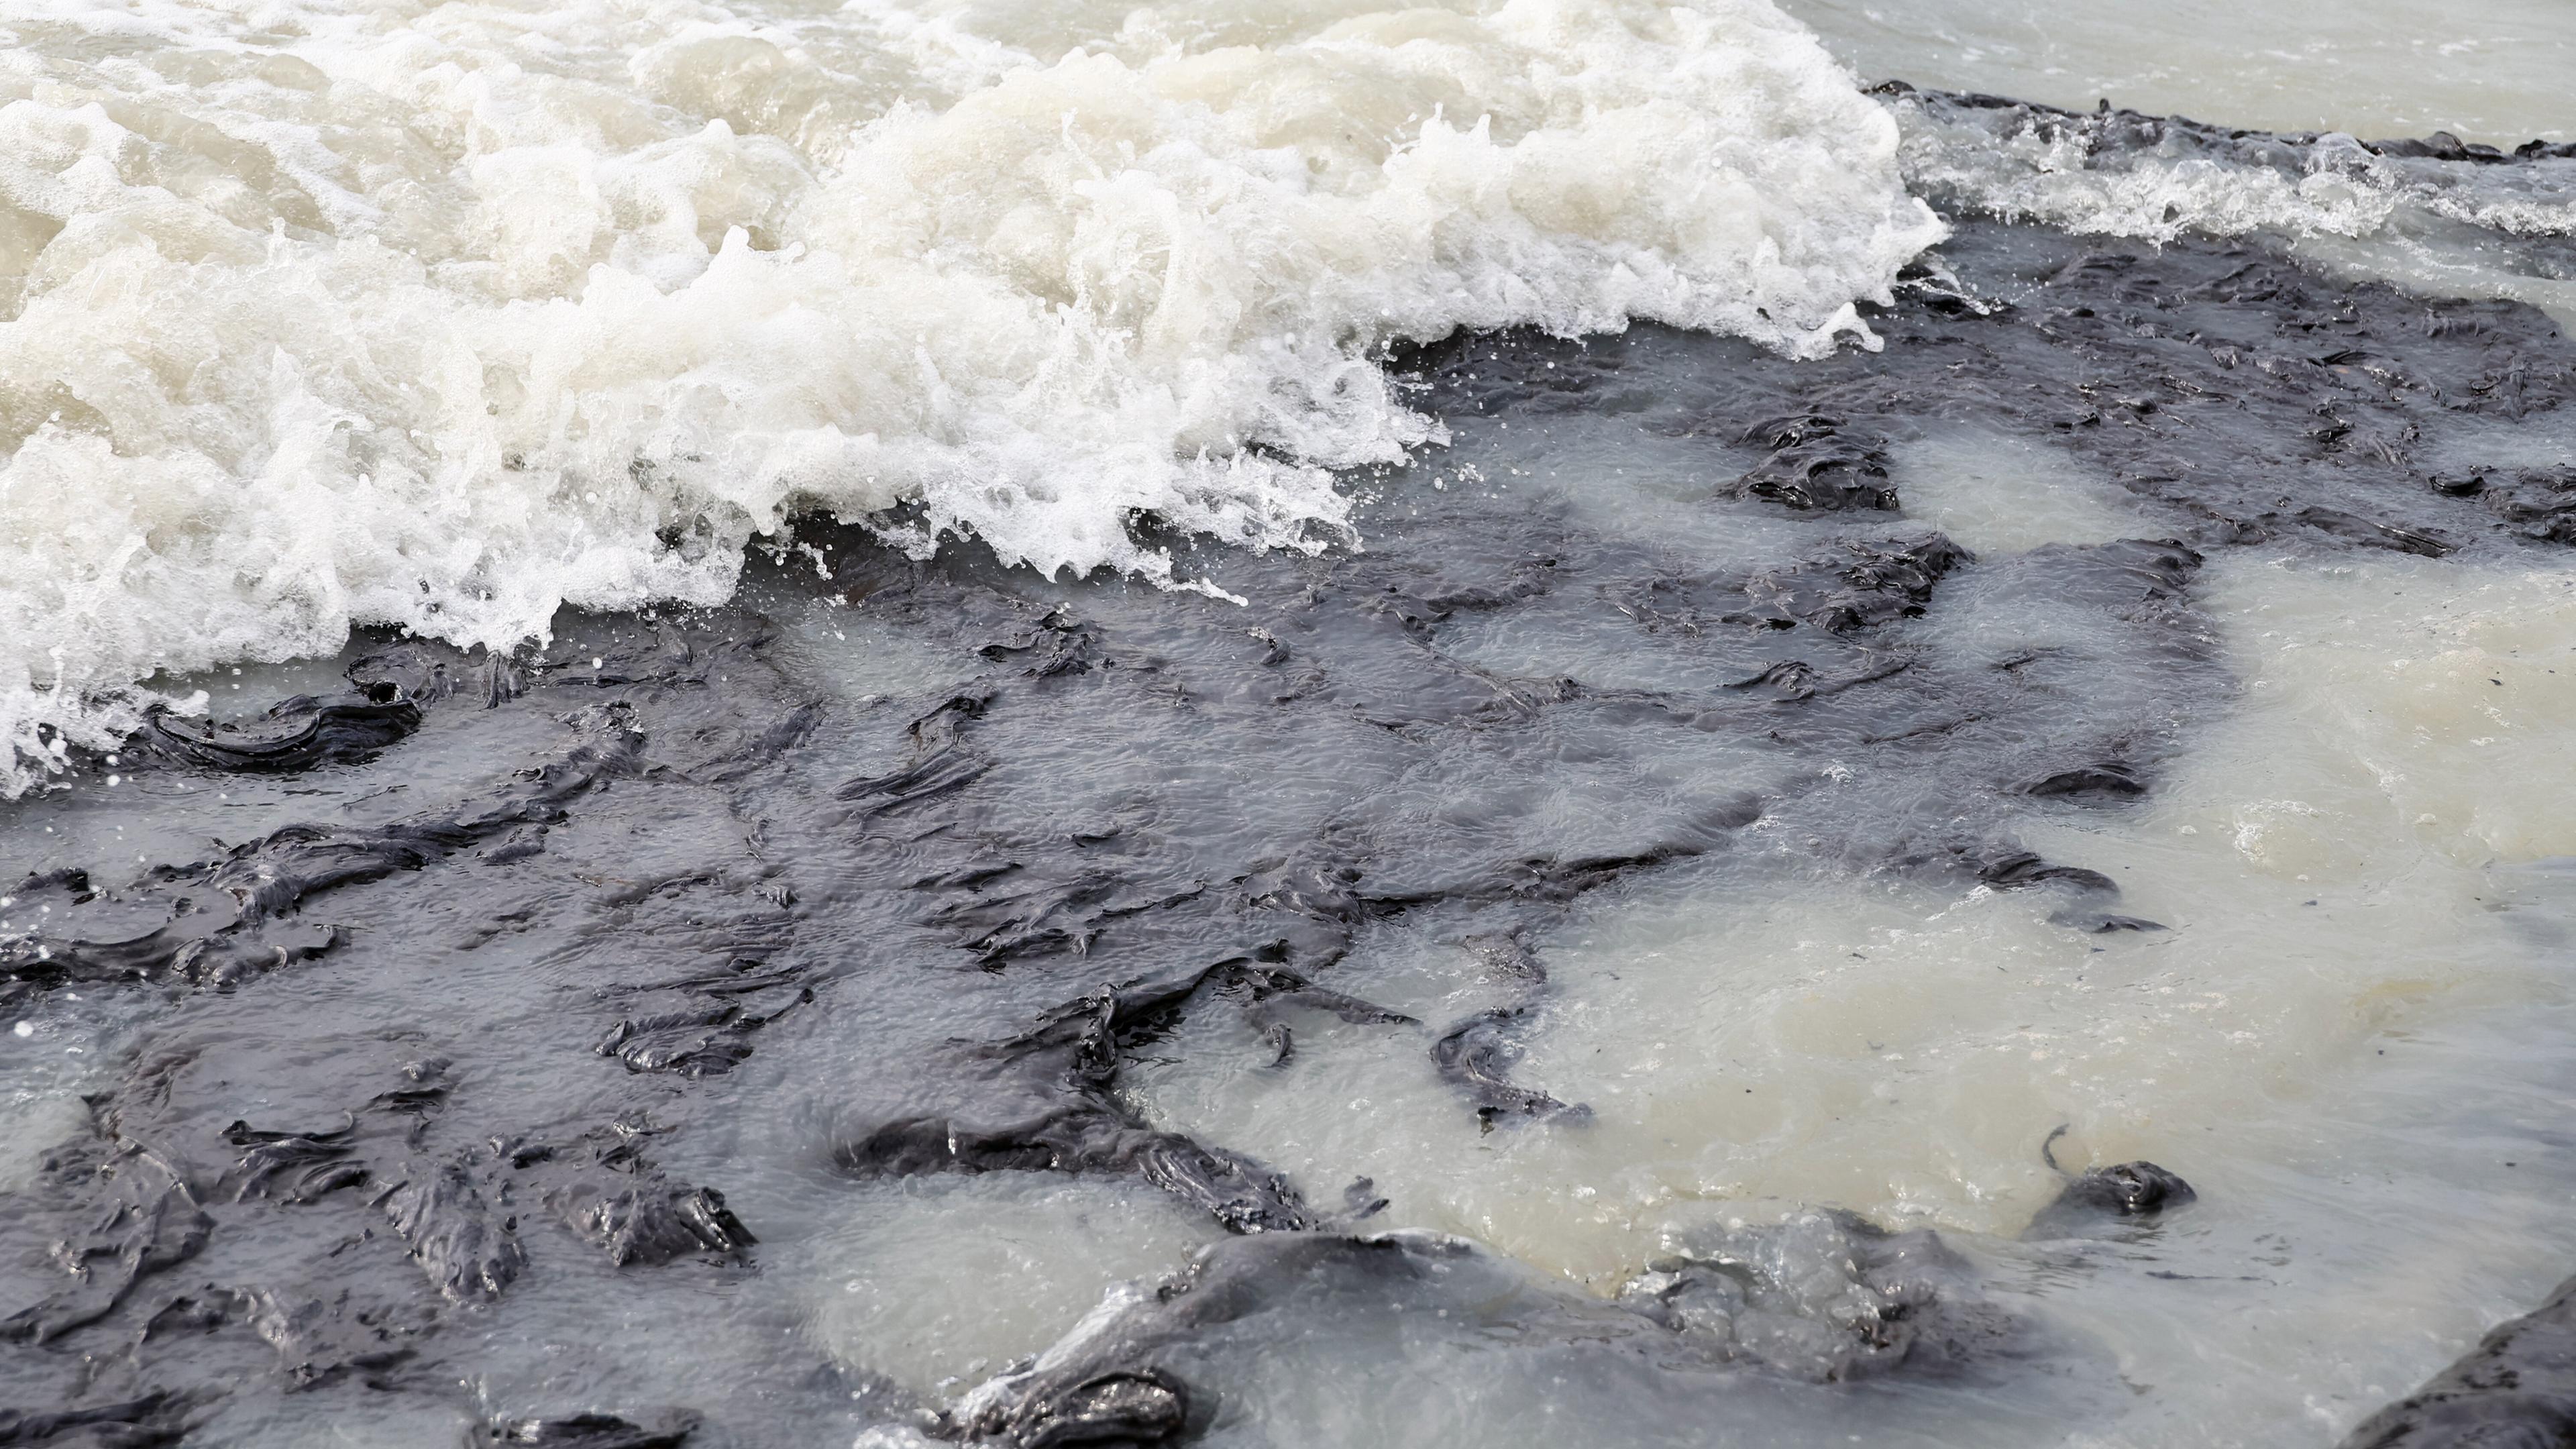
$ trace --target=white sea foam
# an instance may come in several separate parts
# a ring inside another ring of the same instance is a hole
[[[2268,232],[2294,237],[2322,234],[2351,238],[2424,230],[2445,222],[2513,236],[2576,235],[2576,163],[2552,159],[2518,166],[2414,162],[2377,155],[2349,134],[2241,142],[2242,156],[2220,156],[2180,135],[2150,149],[2105,149],[2078,121],[2016,110],[1949,112],[1900,96],[1892,107],[1906,127],[1902,150],[1907,178],[1945,201],[2008,218],[2035,221],[2078,233],[2106,233],[2164,242],[2189,234],[2231,236]]]
[[[1947,212],[1978,214],[2160,245],[2187,237],[2261,237],[2325,272],[2435,295],[2514,300],[2540,308],[2566,329],[2576,330],[2576,278],[2569,274],[2568,241],[2576,236],[2576,160],[2547,157],[2508,164],[2381,155],[2346,133],[2286,137],[2173,130],[2151,146],[2127,136],[2107,145],[2092,119],[2014,108],[1959,108],[1912,95],[1890,101],[1904,133],[1899,156],[1907,182]]]
[[[1434,436],[1370,358],[1386,341],[1522,323],[1574,334],[1646,318],[1740,334],[1800,355],[1870,338],[1853,311],[1941,229],[1898,178],[1895,124],[1769,0],[1479,0],[1391,11],[1348,0],[1253,4],[853,4],[832,12],[759,0],[385,4],[299,0],[0,0],[0,722],[29,784],[42,720],[89,744],[130,720],[137,678],[327,650],[366,621],[497,647],[543,632],[556,609],[721,598],[748,540],[806,512],[882,517],[913,548],[969,531],[1015,562],[1175,581],[1169,557],[1136,540],[1139,517],[1257,547],[1320,547],[1351,535],[1330,470],[1391,459]]]
[[[2275,137],[2173,129],[2149,146],[2128,135],[2108,143],[2095,119],[2023,108],[1958,107],[1909,94],[1890,101],[1905,135],[1899,152],[1907,181],[1943,208],[2162,245],[2183,237],[2265,236],[2326,269],[2441,295],[2507,298],[2531,303],[2576,328],[2576,281],[2567,277],[2566,238],[2576,237],[2576,160],[2548,157],[2507,164],[2380,155],[2348,133]]]

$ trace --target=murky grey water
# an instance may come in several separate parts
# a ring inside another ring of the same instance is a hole
[[[542,1414],[702,1415],[693,1443],[908,1442],[919,1424],[1037,1444],[1083,1414],[1212,1443],[2172,1443],[2329,1438],[2422,1377],[2576,1259],[2562,1213],[2569,710],[2576,702],[2576,570],[2484,502],[2422,487],[2418,468],[2560,468],[2550,416],[2200,354],[2187,374],[2146,326],[2069,338],[2061,321],[2129,274],[2038,233],[1985,230],[1950,253],[1991,314],[1901,304],[1885,356],[1806,365],[1667,332],[1582,347],[1512,338],[1448,348],[1417,363],[1454,441],[1412,468],[1365,477],[1367,549],[1320,559],[1209,555],[1239,605],[1113,582],[1050,586],[954,552],[923,568],[849,533],[811,533],[724,612],[564,621],[556,647],[514,668],[376,637],[336,661],[203,678],[243,748],[264,726],[231,702],[326,690],[338,669],[419,704],[416,733],[289,769],[210,769],[150,740],[10,809],[8,836],[34,878],[13,896],[10,1183],[22,1393],[114,1405],[212,1444],[413,1443]],[[2250,459],[2323,400],[2358,433],[2412,427],[2409,458],[2331,454],[2274,475],[2259,519],[2228,468],[2144,479],[2131,453],[2190,436]],[[2131,264],[2175,279],[2147,305],[2280,326],[2323,294],[2226,301],[2250,260],[2201,247]],[[2376,293],[2334,325],[2405,376],[2462,365],[2420,303]],[[2145,1216],[2048,1210],[2073,1170],[2149,1158],[2197,1191]],[[2262,380],[2232,399],[2196,382],[2138,425],[2061,427],[2067,405],[2134,389],[2122,374]],[[2462,303],[2517,354],[2551,388],[2576,364],[2527,314]],[[1894,491],[1902,508],[1787,509],[1735,478]]]
[[[2576,353],[2565,339],[2570,156],[2250,133],[1847,82],[1766,6],[1655,16],[1577,5],[1430,15],[1139,13],[297,11],[273,35],[182,5],[132,18],[0,6],[22,45],[0,111],[43,165],[3,172],[0,545],[27,566],[0,587],[0,708],[22,793],[0,813],[0,1443],[1325,1446],[2330,1444],[2544,1297],[2576,1261],[2566,1120],[2576,880]],[[2172,11],[2148,25],[1978,5],[1889,14],[1796,6],[1865,78],[2139,104],[2296,131],[2556,138],[2552,16],[2503,12],[2431,52],[2403,5],[2274,45],[2268,16]],[[1727,230],[1727,205],[1640,212],[1562,157],[1617,142],[1620,184],[1656,195],[1675,134],[1729,147],[1774,237]],[[1509,134],[1380,143],[1302,124],[1389,96],[1486,107]],[[1098,109],[1178,211],[1143,245],[1065,100]],[[1335,243],[1401,195],[1443,242],[1401,265]],[[870,228],[952,175],[947,249]],[[1725,88],[1619,89],[1649,51],[1667,80],[1717,66],[1762,104],[1692,110]],[[1909,187],[1957,228],[1873,300],[1915,245]],[[368,107],[402,87],[455,126],[412,133]],[[2495,1412],[2527,1429],[2561,1410],[2540,1376]],[[1849,184],[1801,190],[1765,127]],[[248,134],[297,164],[243,192]]]

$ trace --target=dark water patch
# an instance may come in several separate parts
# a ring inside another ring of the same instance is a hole
[[[1801,365],[1654,328],[1611,339],[1463,338],[1404,360],[1457,447],[1373,480],[1365,551],[1191,559],[1247,602],[1030,578],[961,547],[924,564],[842,529],[805,529],[825,569],[756,567],[736,605],[684,619],[567,619],[554,647],[507,661],[405,643],[357,661],[354,702],[291,700],[251,724],[182,730],[144,781],[18,806],[6,838],[32,872],[0,944],[0,991],[17,1010],[89,1010],[83,991],[156,1003],[131,1050],[99,1083],[94,1121],[0,1220],[0,1297],[22,1412],[120,1414],[145,1434],[184,1401],[199,1443],[279,1443],[280,1426],[408,1410],[491,1441],[811,1445],[902,1421],[988,1442],[1262,1442],[1328,1432],[1310,1384],[1340,1374],[1392,1416],[1426,1383],[1474,1387],[1448,1433],[1562,1403],[1604,1442],[1657,1443],[1710,1420],[1911,1444],[2117,1400],[2080,1334],[2005,1311],[1989,1268],[1939,1241],[1828,1213],[1683,1243],[1620,1303],[1570,1290],[1472,1245],[1351,1231],[1387,1202],[1365,1184],[1310,1180],[1150,1118],[1127,1080],[1152,1053],[1237,1049],[1260,1070],[1290,1070],[1309,1025],[1377,1034],[1443,1087],[1436,1132],[1586,1132],[1581,1110],[1519,1074],[1520,1037],[1552,1002],[1545,934],[1592,892],[1736,856],[1828,874],[2035,893],[2075,932],[2142,931],[2106,871],[2026,846],[2026,823],[2127,807],[2236,689],[2194,595],[2208,556],[2255,543],[2315,559],[2389,547],[2472,560],[2559,555],[2550,529],[2426,480],[2421,451],[2561,404],[2576,358],[2535,312],[2325,282],[2260,249],[2186,243],[2152,256],[1973,224],[1876,324],[1888,347]],[[923,1403],[819,1345],[776,1261],[871,1180],[1011,1177],[1144,1183],[1223,1240],[1201,1264],[961,1402]],[[1967,422],[2080,459],[2123,490],[2135,537],[1978,553],[1905,516],[1904,438]],[[1478,975],[1472,1008],[1384,1002],[1346,963],[1370,930],[1452,924]],[[1618,423],[1707,474],[1652,506],[1700,531],[1660,533],[1617,514],[1623,483],[1548,450],[1619,397]],[[247,840],[147,861],[35,833],[58,821],[101,843],[232,796],[262,824]],[[2036,1384],[2022,1412],[1981,1399],[1995,1383]]]
[[[2032,1221],[2022,1236],[2032,1239],[2072,1236],[2112,1223],[2126,1225],[2156,1222],[2164,1212],[2189,1205],[2198,1194],[2182,1177],[2144,1160],[2090,1168],[2068,1175],[2054,1156],[2054,1145],[2068,1130],[2061,1125],[2043,1142],[2041,1154],[2050,1169],[2068,1177],[2065,1188]],[[2125,928],[2153,928],[2151,923],[2133,923]]]
[[[360,694],[332,701],[300,695],[277,703],[257,722],[212,726],[156,710],[127,748],[207,771],[301,771],[325,763],[360,763],[419,728],[420,708],[389,681]]]
[[[508,1446],[544,1446],[548,1449],[679,1449],[690,1441],[699,1423],[696,1415],[674,1410],[652,1416],[648,1423],[638,1423],[612,1415],[589,1413],[502,1421],[479,1427],[470,1438],[471,1449],[504,1449]]]

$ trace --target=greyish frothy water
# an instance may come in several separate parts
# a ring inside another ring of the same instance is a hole
[[[2576,1265],[2565,1141],[2576,879],[2576,364],[2564,23],[2546,6],[2464,20],[2374,3],[2329,33],[2235,10],[1553,2],[1444,7],[51,5],[0,2],[0,726],[10,734],[0,919],[0,1441],[29,1444],[734,1446],[2127,1445],[2460,1443],[2478,1421],[2537,1432],[2568,1412],[2541,1353],[2564,1304],[2379,1419]]]

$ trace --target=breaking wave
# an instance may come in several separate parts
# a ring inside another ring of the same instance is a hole
[[[919,552],[971,533],[1008,561],[1075,574],[1105,568],[1188,587],[1139,522],[1252,546],[1316,549],[1352,536],[1334,470],[1393,460],[1438,436],[1377,365],[1387,343],[1515,324],[1583,334],[1646,319],[1742,335],[1797,355],[1874,342],[1856,311],[1943,230],[1900,177],[1897,125],[1807,33],[1762,0],[1520,0],[1383,11],[1358,2],[771,7],[670,0],[426,4],[4,1],[0,53],[0,729],[17,753],[9,794],[135,721],[143,678],[334,650],[355,624],[382,624],[498,649],[544,633],[557,610],[721,600],[749,543],[811,513],[864,522]]]

